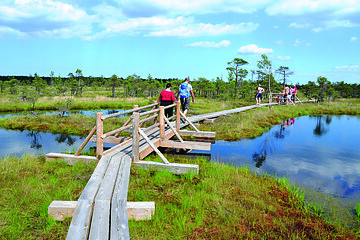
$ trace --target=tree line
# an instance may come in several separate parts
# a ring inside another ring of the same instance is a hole
[[[1,94],[6,93],[19,96],[25,101],[26,100],[35,102],[38,97],[46,95],[73,96],[81,96],[84,91],[97,91],[105,89],[110,92],[110,97],[153,97],[158,95],[165,87],[166,83],[171,82],[174,93],[183,80],[176,78],[162,79],[158,78],[154,78],[149,74],[146,80],[135,74],[128,76],[125,78],[119,77],[115,74],[108,78],[102,77],[83,76],[82,70],[78,69],[73,73],[69,73],[67,77],[55,76],[53,71],[47,76],[40,77],[37,73],[29,76],[0,76],[0,90]],[[203,77],[191,80],[195,95],[199,97],[227,100],[238,99],[253,100],[259,83],[265,90],[264,98],[268,98],[270,93],[277,93],[282,92],[292,72],[287,66],[281,66],[277,69],[273,69],[271,62],[266,55],[261,55],[261,59],[257,63],[258,69],[249,71],[245,68],[248,63],[245,59],[235,58],[229,62],[227,67],[228,75],[226,79],[219,77],[210,80]],[[295,84],[299,91],[301,91],[307,98],[322,101],[326,99],[339,98],[360,98],[360,85],[341,82],[332,83],[325,77],[320,76],[314,81],[310,81],[305,84]],[[278,76],[277,81],[274,77],[274,73]]]

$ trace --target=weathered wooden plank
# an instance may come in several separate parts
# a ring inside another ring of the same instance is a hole
[[[210,151],[211,149],[211,143],[198,142],[186,141],[180,142],[168,140],[161,141],[160,139],[160,145],[161,147],[174,148],[193,149]]]
[[[91,200],[87,199],[85,200],[78,200],[77,203],[71,223],[67,234],[66,240],[85,240],[87,239],[89,230],[92,211],[93,202]]]
[[[193,172],[198,173],[199,171],[199,167],[198,165],[190,164],[185,164],[173,163],[165,164],[160,162],[144,161],[140,161],[136,163],[133,163],[137,166],[145,168],[165,169],[175,174],[186,174],[189,172]]]
[[[45,155],[46,162],[47,161],[62,161],[66,162],[70,165],[72,165],[78,162],[80,162],[89,163],[98,161],[99,160],[95,157],[91,156],[86,156],[80,155],[82,156],[76,156],[71,154],[53,153],[49,153]]]
[[[91,226],[88,240],[108,240],[109,238],[109,234],[110,214],[110,210],[109,210],[111,205],[110,200],[96,200],[94,207],[94,210],[92,216]]]
[[[155,202],[127,202],[127,213],[128,219],[143,220],[150,220],[151,218],[155,213]]]
[[[77,201],[54,201],[49,205],[48,210],[48,214],[54,219],[58,221],[63,221],[65,218],[72,217],[74,213],[75,208],[77,204]]]
[[[110,235],[110,239],[126,239],[126,240],[130,239],[128,226],[127,205],[127,196],[129,183],[131,162],[131,157],[126,155],[122,157],[122,161],[125,163],[121,165],[121,170],[120,170],[116,181],[116,185],[113,196],[111,202],[111,216]]]
[[[89,227],[91,220],[92,212],[96,194],[99,188],[101,182],[104,176],[111,158],[108,156],[103,156],[100,160],[92,175],[79,198],[74,213],[69,229],[67,236],[67,240],[87,239],[89,231]]]
[[[95,199],[94,210],[93,210],[91,226],[90,232],[89,239],[108,239],[109,234],[110,214],[110,208],[111,200],[114,189],[116,178],[118,174],[119,169],[121,162],[121,157],[117,155],[112,156],[105,175],[102,182]]]
[[[194,131],[180,130],[179,132],[180,136],[188,136],[186,137],[190,136],[202,138],[215,138],[216,134],[216,132],[208,132],[200,131],[198,132]]]

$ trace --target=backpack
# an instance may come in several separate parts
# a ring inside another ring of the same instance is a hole
[[[188,87],[188,83],[182,83],[180,86],[180,98],[185,98],[190,97],[190,94],[187,88]]]

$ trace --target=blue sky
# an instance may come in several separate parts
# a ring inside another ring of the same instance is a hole
[[[261,54],[267,54],[274,70],[282,66],[288,66],[294,73],[289,79],[290,83],[305,83],[316,80],[320,75],[332,82],[342,81],[360,84],[360,0],[254,0],[250,1],[238,0],[98,0],[2,0],[0,4],[0,75],[32,75],[49,76],[51,72],[64,77],[80,68],[84,76],[99,76],[110,77],[113,73],[122,78],[134,74],[147,78],[149,74],[153,77],[162,78],[195,78],[204,77],[210,80],[220,76],[227,80],[227,63],[235,58],[241,58],[249,62],[245,69],[254,71]],[[274,76],[279,79],[279,75]]]

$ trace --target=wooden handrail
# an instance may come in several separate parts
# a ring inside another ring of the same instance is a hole
[[[117,116],[131,113],[144,109],[156,106],[158,105],[158,103],[154,103],[146,106],[140,107],[139,107],[132,109],[121,112],[116,113],[108,115],[102,117],[102,120],[109,119],[107,118],[115,117]]]

